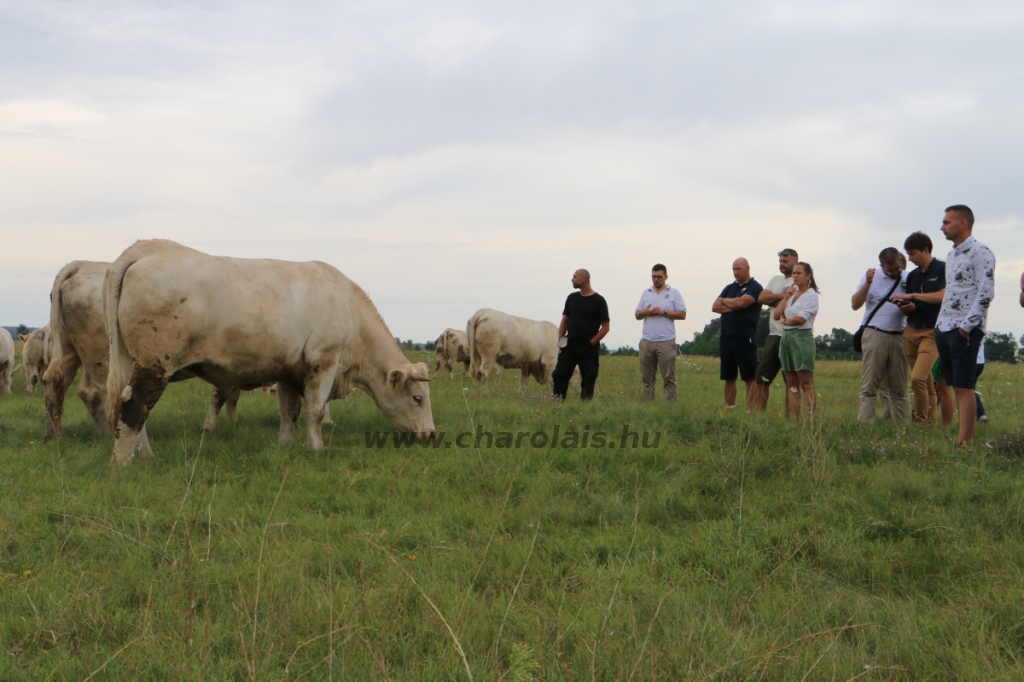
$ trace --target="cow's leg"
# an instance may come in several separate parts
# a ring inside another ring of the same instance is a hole
[[[148,415],[166,388],[168,379],[161,370],[154,368],[147,368],[136,365],[133,370],[132,377],[120,396],[121,403],[116,431],[112,461],[117,464],[123,465],[132,459],[139,444]]]
[[[226,404],[230,405],[233,390],[238,391],[237,387],[226,387],[214,386],[211,396],[208,411],[201,429],[208,431],[214,430],[218,421],[220,410]],[[234,398],[237,404],[237,393]],[[230,419],[230,406],[228,418]]]
[[[12,389],[14,367],[13,363],[7,363],[0,367],[0,394],[12,394]]]
[[[234,386],[224,389],[227,393],[227,399],[225,403],[225,419],[231,424],[237,425],[239,421],[237,410],[237,406],[241,391],[240,387]]]
[[[60,378],[55,380],[49,372],[44,372],[44,390],[46,421],[46,429],[44,440],[63,437],[62,422],[65,396],[79,369],[81,362],[79,356],[73,350],[64,349],[60,371]],[[109,426],[103,431],[108,432]]]
[[[87,367],[83,367],[82,377],[79,384],[78,394],[102,434],[109,434],[109,423],[106,399],[106,389],[105,382],[99,380],[97,376]]]
[[[445,367],[447,374],[449,380],[453,379],[453,364],[449,361],[445,359]]]
[[[139,440],[136,449],[137,454],[142,457],[153,457],[154,455],[149,442],[146,428],[144,424],[139,435]]]
[[[462,363],[464,367],[464,375],[467,377],[471,376],[470,375],[470,361],[467,359]]]
[[[525,396],[526,392],[527,384],[530,378],[531,373],[525,369],[520,369],[520,376],[519,397]]]
[[[322,424],[325,425],[334,425],[334,422],[331,416],[330,409],[330,402],[328,401],[324,403]]]
[[[279,442],[283,443],[291,441],[294,437],[294,427],[298,417],[300,405],[300,395],[289,386],[283,383],[277,383],[277,392],[279,405],[280,421]]]
[[[325,406],[327,405],[332,390],[338,363],[338,358],[323,358],[307,375],[304,388],[304,400],[305,416],[307,424],[307,448],[313,450],[319,450],[323,448],[321,429]]]

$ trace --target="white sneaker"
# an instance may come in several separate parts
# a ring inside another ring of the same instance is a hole
[[[989,419],[987,415],[982,415],[978,417],[977,418],[977,422],[982,423],[986,423],[990,420]]]

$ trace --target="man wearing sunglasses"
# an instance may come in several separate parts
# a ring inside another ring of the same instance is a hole
[[[644,387],[643,400],[648,401],[654,400],[656,392],[656,374],[659,369],[663,380],[666,401],[675,401],[677,397],[675,370],[676,348],[675,320],[686,320],[686,307],[680,292],[667,284],[667,268],[659,263],[652,267],[652,285],[643,292],[635,312],[636,320],[643,320],[643,330],[640,342],[640,361]]]
[[[779,349],[783,331],[782,320],[771,319],[769,323],[769,335],[762,350],[755,374],[754,410],[765,411],[768,402],[771,384],[781,369],[781,361],[779,355]],[[792,272],[799,259],[795,249],[786,248],[777,253],[780,273],[771,279],[758,298],[759,303],[773,308],[784,299],[784,293],[792,284]]]

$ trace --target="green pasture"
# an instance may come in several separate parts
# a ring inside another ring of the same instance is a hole
[[[1024,678],[1024,507],[1021,367],[989,365],[980,384],[991,419],[971,449],[953,447],[951,430],[856,424],[859,364],[819,362],[817,415],[806,424],[783,421],[778,383],[766,415],[723,410],[716,359],[679,357],[680,402],[643,404],[637,358],[603,358],[595,401],[552,403],[547,386],[517,398],[518,372],[507,370],[485,398],[464,378],[430,384],[435,424],[452,439],[459,432],[605,432],[617,440],[623,428],[660,435],[656,447],[464,447],[366,447],[366,432],[392,430],[366,394],[332,404],[336,427],[325,427],[326,450],[309,453],[302,442],[278,446],[276,399],[262,393],[241,396],[241,425],[200,434],[210,387],[195,381],[171,386],[147,424],[156,456],[118,469],[109,463],[110,441],[100,436],[71,388],[62,442],[43,443],[43,398],[26,394],[20,375],[13,396],[0,396],[0,680],[786,680],[1018,680]]]

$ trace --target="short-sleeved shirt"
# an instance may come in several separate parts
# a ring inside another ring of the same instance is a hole
[[[756,339],[757,327],[762,305],[756,301],[764,288],[755,279],[751,278],[745,283],[734,282],[724,288],[720,294],[720,298],[738,298],[748,294],[754,299],[754,303],[740,310],[721,314],[721,335]]]
[[[609,317],[607,303],[601,295],[596,293],[586,296],[577,291],[567,297],[562,314],[568,317],[567,332],[569,340],[575,342],[589,342],[597,333],[604,322],[609,321]]]
[[[642,294],[636,310],[638,312],[648,307],[659,307],[666,311],[686,311],[685,303],[680,292],[666,284],[660,293],[655,291],[654,287],[648,287]],[[664,315],[661,316],[647,317],[643,318],[643,326],[642,339],[651,342],[662,342],[676,339],[674,320]]]
[[[772,278],[765,289],[771,293],[776,294],[781,294],[792,285],[792,277],[787,278],[785,275],[779,274]],[[781,336],[784,328],[782,324],[781,320],[775,320],[773,316],[769,323],[770,335]]]
[[[861,325],[868,324],[867,318],[883,298],[888,299],[890,289],[893,294],[905,292],[907,274],[904,270],[900,276],[900,283],[893,291],[893,286],[897,280],[887,276],[881,267],[877,267],[870,287],[864,307],[864,312]],[[870,325],[882,331],[897,332],[902,331],[906,325],[906,318],[895,303],[887,301],[870,320]],[[866,276],[862,276],[856,291],[859,291],[866,281]]]
[[[813,328],[813,323],[819,309],[819,297],[817,292],[810,288],[806,291],[795,298],[790,298],[783,313],[785,318],[798,317],[804,318],[805,322],[797,326],[786,326],[785,329],[794,329],[809,330]]]
[[[945,263],[934,257],[925,272],[918,267],[908,274],[906,282],[906,293],[934,293],[945,289]],[[919,328],[934,328],[942,304],[930,304],[919,301],[913,301],[915,310],[907,316],[907,324]]]

